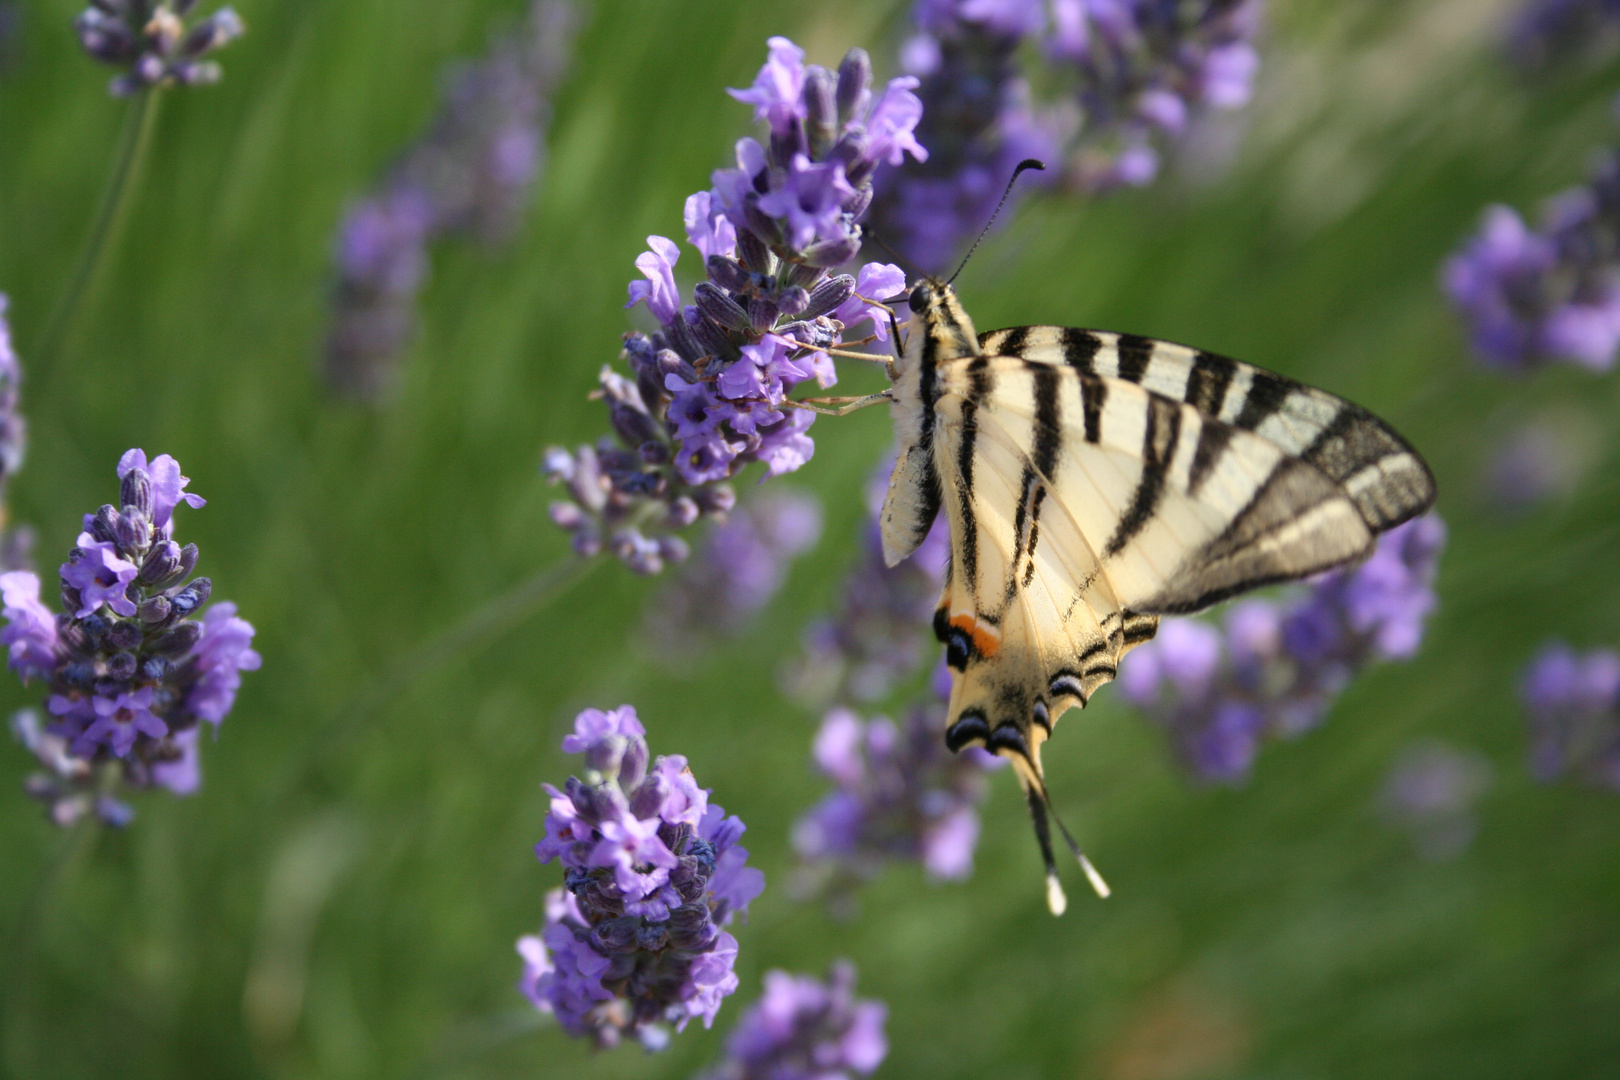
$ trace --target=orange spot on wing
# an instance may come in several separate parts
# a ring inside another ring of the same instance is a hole
[[[1001,641],[1000,633],[993,628],[982,624],[971,614],[964,613],[950,617],[949,623],[952,627],[963,630],[970,638],[977,653],[986,658],[994,657],[998,653]]]

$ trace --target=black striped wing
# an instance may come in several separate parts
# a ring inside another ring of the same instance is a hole
[[[960,357],[941,365],[932,445],[952,534],[952,564],[936,627],[956,671],[948,737],[954,747],[981,742],[1038,772],[1038,749],[1056,717],[1112,677],[1125,650],[1153,635],[1159,614],[1191,611],[1258,585],[1304,576],[1366,556],[1377,532],[1411,518],[1433,502],[1433,482],[1424,463],[1399,436],[1363,409],[1260,369],[1174,345],[1110,334],[1040,327],[992,332],[981,337],[987,355]]]

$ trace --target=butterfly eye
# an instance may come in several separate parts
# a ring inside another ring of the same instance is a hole
[[[916,314],[923,314],[929,306],[932,300],[932,291],[927,284],[919,284],[914,287],[909,296],[908,305],[911,311]]]

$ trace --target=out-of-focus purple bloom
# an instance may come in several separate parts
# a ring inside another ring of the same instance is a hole
[[[845,708],[828,712],[814,743],[813,756],[818,768],[836,784],[835,790],[803,816],[793,830],[793,844],[803,864],[795,890],[807,895],[825,892],[843,906],[855,886],[874,877],[893,859],[920,860],[931,878],[955,881],[970,876],[978,832],[977,806],[987,792],[983,774],[1001,760],[976,749],[957,754],[949,753],[941,736],[944,724],[944,703],[934,699],[912,707],[901,727],[880,716],[866,723]]]
[[[21,368],[12,344],[9,323],[6,314],[10,298],[0,292],[0,502],[4,499],[5,486],[22,465],[26,446],[26,428],[24,420],[18,411]]]
[[[744,1013],[727,1041],[723,1061],[703,1075],[703,1080],[849,1080],[854,1075],[871,1073],[885,1057],[888,1049],[884,1031],[887,1009],[882,1002],[854,998],[855,968],[850,962],[834,963],[826,982],[777,970],[766,972],[764,997]]]
[[[45,804],[52,821],[60,827],[70,826],[91,812],[108,826],[122,828],[133,819],[133,809],[109,795],[95,793],[90,762],[69,752],[67,741],[41,725],[37,712],[25,708],[12,716],[11,725],[13,735],[37,760],[44,770],[30,775],[24,780],[24,790],[31,797]]]
[[[656,597],[647,612],[647,636],[659,656],[685,662],[717,637],[734,636],[746,629],[783,586],[792,561],[814,547],[821,534],[821,504],[812,494],[789,491],[765,491],[732,513],[724,523],[716,526],[696,555]]]
[[[1581,655],[1560,643],[1548,644],[1527,668],[1520,689],[1530,717],[1530,771],[1536,779],[1547,782],[1571,773],[1594,785],[1620,790],[1620,652],[1599,648]]]
[[[105,820],[123,823],[131,815],[109,795],[118,782],[136,788],[158,785],[186,795],[200,786],[196,732],[200,719],[219,725],[232,706],[242,671],[257,669],[261,659],[251,647],[253,628],[235,615],[235,605],[223,602],[202,611],[213,589],[209,578],[190,578],[198,558],[197,546],[173,541],[173,512],[178,505],[203,506],[201,497],[183,490],[189,482],[172,456],[149,458],[139,449],[127,452],[118,464],[121,509],[109,504],[86,516],[78,544],[61,568],[61,599],[69,614],[53,616],[39,599],[39,578],[29,570],[0,574],[7,626],[0,633],[13,669],[26,681],[36,677],[46,682],[48,711],[55,720],[40,734],[19,735],[54,774],[45,781],[30,781],[30,790],[52,805],[55,820],[75,819],[93,805]],[[58,753],[72,759],[71,766],[54,760]]]
[[[814,709],[822,710],[833,703],[866,703],[884,700],[895,686],[914,675],[937,654],[930,621],[938,601],[950,541],[942,514],[916,552],[896,567],[888,568],[883,560],[878,516],[894,464],[892,457],[874,471],[866,492],[870,517],[863,523],[860,552],[846,579],[837,611],[831,617],[815,621],[806,632],[805,654],[782,673],[785,690]]]
[[[1487,365],[1514,371],[1560,359],[1597,371],[1610,370],[1620,349],[1620,152],[1604,153],[1588,186],[1563,193],[1547,203],[1540,230],[1531,230],[1513,209],[1499,205],[1488,208],[1481,229],[1443,266],[1442,285],[1468,323],[1475,351]]]
[[[1579,58],[1611,52],[1620,40],[1620,4],[1613,0],[1524,0],[1508,22],[1506,42],[1510,55],[1526,68],[1544,70]]]
[[[908,79],[894,80],[874,102],[869,59],[854,49],[836,72],[804,63],[803,51],[784,38],[770,39],[770,58],[751,88],[731,91],[769,125],[768,146],[748,137],[736,143],[737,167],[714,172],[711,189],[688,197],[683,216],[688,240],[704,258],[703,275],[686,305],[675,277],[681,249],[666,237],[649,236],[649,250],[635,260],[642,277],[629,285],[627,307],[645,304],[659,330],[626,334],[624,354],[634,379],[603,371],[602,384],[618,446],[606,441],[572,454],[561,448],[547,449],[545,469],[554,481],[568,484],[572,502],[553,505],[553,520],[572,534],[576,552],[589,556],[609,547],[636,572],[657,573],[672,557],[663,534],[688,526],[703,513],[724,513],[735,499],[724,483],[753,461],[764,465],[767,478],[797,470],[813,456],[812,413],[789,402],[791,390],[809,380],[824,388],[837,381],[829,350],[844,344],[851,327],[870,323],[872,339],[888,339],[888,311],[872,301],[901,290],[905,274],[895,267],[867,263],[855,276],[830,272],[855,258],[862,240],[859,220],[872,200],[871,175],[880,163],[923,153],[912,135],[921,111]],[[862,284],[892,292],[860,293]]]
[[[1490,764],[1478,751],[1459,750],[1435,741],[1422,741],[1408,746],[1395,761],[1379,799],[1379,807],[1388,821],[1409,831],[1419,855],[1431,861],[1444,861],[1460,855],[1470,845],[1478,828],[1473,806],[1491,784]]]
[[[95,0],[76,18],[74,26],[84,50],[95,60],[125,71],[113,79],[109,88],[114,97],[130,96],[158,86],[211,84],[218,81],[222,73],[218,63],[203,58],[245,33],[243,22],[230,6],[218,8],[211,16],[186,24],[196,0]]]
[[[632,1035],[651,1049],[665,1045],[667,1023],[679,1030],[696,1017],[710,1027],[723,999],[735,989],[736,940],[722,929],[764,889],[763,873],[746,865],[747,850],[737,845],[745,826],[708,800],[708,790],[698,788],[682,756],[661,757],[651,762],[642,726],[631,707],[611,711],[587,710],[579,715],[563,749],[585,755],[584,779],[571,778],[563,790],[546,785],[552,800],[544,839],[535,846],[540,862],[561,861],[566,884],[547,896],[546,924],[540,935],[521,938],[517,947],[525,963],[520,988],[539,1009],[554,1014],[565,1030],[607,1048]]]
[[[1133,651],[1118,677],[1120,693],[1166,730],[1181,760],[1194,775],[1211,782],[1240,783],[1248,776],[1262,740],[1268,736],[1293,737],[1319,724],[1334,698],[1356,673],[1374,662],[1410,658],[1420,646],[1425,618],[1436,604],[1432,584],[1446,532],[1439,518],[1430,514],[1381,535],[1373,555],[1357,568],[1330,572],[1316,579],[1305,596],[1292,604],[1253,599],[1234,606],[1227,615],[1224,632],[1202,622],[1166,619],[1155,640]]]
[[[352,204],[339,231],[335,253],[334,323],[328,336],[326,366],[329,382],[342,392],[364,400],[376,400],[391,386],[399,357],[415,334],[417,297],[428,278],[428,244],[446,236],[466,236],[492,244],[507,240],[518,228],[543,165],[550,96],[564,72],[574,21],[573,9],[562,0],[533,0],[523,29],[497,38],[482,61],[455,65],[446,73],[439,111],[425,135],[402,155],[378,188]]]

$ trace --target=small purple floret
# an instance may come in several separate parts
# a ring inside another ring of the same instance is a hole
[[[1520,691],[1529,715],[1531,739],[1530,766],[1532,775],[1545,783],[1570,773],[1596,786],[1620,791],[1620,652],[1610,649],[1595,649],[1581,655],[1560,642],[1547,645],[1525,670]]]
[[[835,963],[826,982],[777,970],[766,972],[764,997],[744,1013],[726,1043],[725,1056],[716,1067],[703,1074],[703,1080],[845,1080],[872,1072],[886,1056],[888,1047],[884,1031],[887,1009],[881,1002],[854,998],[855,968],[850,962]]]

